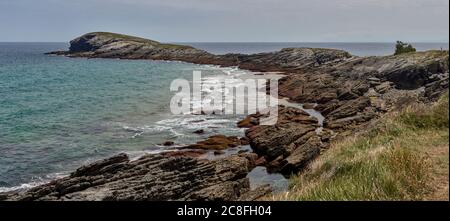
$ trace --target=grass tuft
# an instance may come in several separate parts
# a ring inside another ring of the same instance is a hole
[[[431,106],[419,105],[412,106],[401,112],[388,115],[379,123],[378,127],[372,129],[363,135],[358,135],[332,144],[332,148],[310,165],[307,171],[291,179],[290,192],[273,196],[272,200],[356,200],[360,201],[369,200],[409,200],[448,199],[448,188],[442,192],[430,198],[429,196],[436,192],[437,182],[448,181],[448,154],[449,125],[448,94],[445,94],[438,102]]]

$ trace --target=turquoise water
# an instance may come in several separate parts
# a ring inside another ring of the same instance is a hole
[[[192,79],[192,70],[206,70],[211,74],[215,71],[204,66],[175,62],[115,60],[101,59],[74,59],[56,56],[49,56],[42,53],[54,50],[65,49],[68,45],[59,43],[33,44],[11,44],[1,43],[0,48],[0,187],[11,187],[32,182],[40,182],[71,170],[84,163],[120,152],[127,152],[133,155],[161,149],[160,144],[167,140],[173,140],[180,144],[188,144],[212,134],[220,133],[241,135],[241,131],[233,127],[237,119],[207,119],[203,116],[172,116],[169,110],[169,102],[173,94],[169,90],[170,82],[177,78]],[[205,128],[207,133],[201,136],[190,133],[199,128]]]

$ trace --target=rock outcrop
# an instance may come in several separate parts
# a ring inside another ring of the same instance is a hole
[[[243,69],[263,71],[296,69],[310,67],[317,67],[325,64],[330,65],[352,57],[349,53],[341,50],[327,49],[303,48],[289,48],[276,52],[251,55],[238,54],[216,55],[189,46],[170,44],[166,44],[151,40],[120,34],[104,32],[92,32],[79,37],[71,41],[69,51],[63,51],[51,52],[48,54],[65,55],[71,57],[106,58],[138,59],[161,60],[182,61],[200,64],[211,64],[225,66],[237,66]]]
[[[252,147],[257,154],[264,157],[267,162],[267,166],[271,172],[280,172],[286,175],[290,175],[303,169],[306,164],[317,157],[320,153],[322,149],[326,149],[329,144],[329,139],[322,139],[322,134],[317,131],[319,127],[317,119],[311,117],[305,112],[299,109],[281,106],[279,109],[279,115],[277,124],[273,126],[260,125],[254,126],[246,131],[246,135],[249,139]]]
[[[183,147],[183,149],[191,149],[212,150],[224,150],[230,148],[232,148],[247,144],[247,140],[232,136],[228,137],[223,135],[214,135],[205,140],[197,142],[198,143],[194,144]]]
[[[201,200],[206,201],[229,200],[254,200],[270,192],[270,188],[266,185],[254,190],[250,189],[249,180],[245,177],[255,166],[256,154],[244,154],[228,157],[214,161],[202,160],[186,157],[172,157],[160,155],[147,155],[131,162],[126,154],[119,155],[81,167],[67,177],[53,181],[47,184],[33,188],[28,191],[3,195],[3,199],[25,201],[35,200],[40,201],[139,201],[172,200]]]

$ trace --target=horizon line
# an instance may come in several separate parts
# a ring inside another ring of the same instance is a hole
[[[255,42],[249,41],[191,41],[167,41],[169,42],[160,41],[160,43],[176,43],[180,44],[191,43],[314,43],[364,43],[368,44],[375,43],[396,43],[396,41],[366,41],[368,42],[362,41],[253,41]],[[0,43],[71,43],[68,41],[0,41]],[[432,41],[404,41],[402,42],[409,43],[430,43],[449,44],[449,42]]]

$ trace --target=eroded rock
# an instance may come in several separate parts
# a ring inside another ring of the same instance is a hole
[[[109,201],[186,200],[243,200],[256,199],[270,192],[268,188],[262,188],[258,191],[250,191],[249,179],[245,177],[254,167],[255,163],[250,161],[251,157],[243,156],[231,156],[214,161],[202,160],[186,157],[173,157],[166,155],[147,155],[131,162],[126,155],[121,154],[116,156],[81,167],[69,176],[61,179],[55,180],[47,184],[33,188],[24,192],[14,193],[3,195],[5,200],[13,200],[78,201],[82,200]]]

